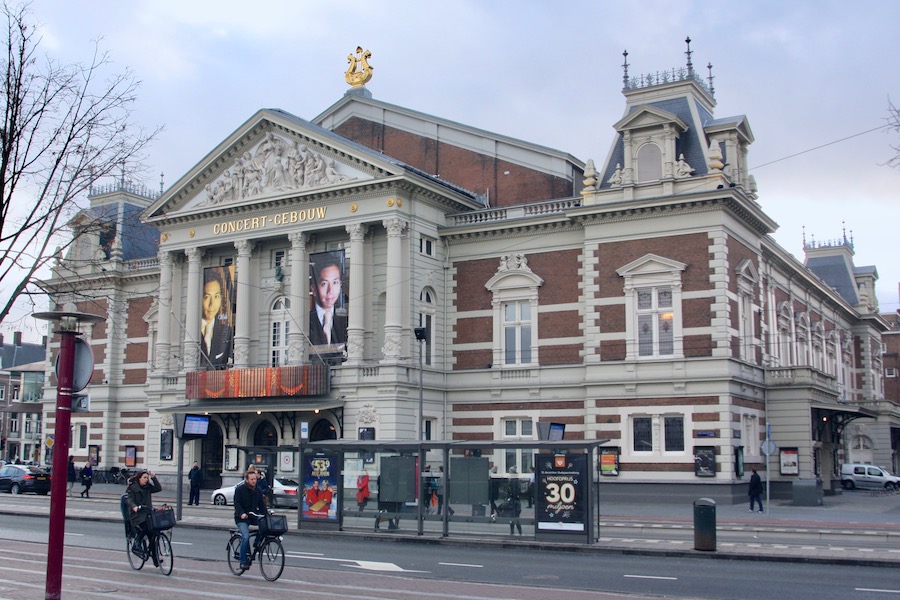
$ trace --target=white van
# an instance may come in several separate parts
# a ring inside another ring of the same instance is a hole
[[[841,471],[841,481],[844,489],[851,490],[856,488],[896,490],[900,489],[900,478],[893,475],[881,468],[873,465],[861,464],[843,464]]]

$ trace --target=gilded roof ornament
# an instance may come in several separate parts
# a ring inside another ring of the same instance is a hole
[[[373,72],[373,67],[368,64],[368,59],[371,58],[371,53],[368,49],[364,51],[359,45],[356,50],[355,55],[351,54],[347,57],[349,65],[345,73],[345,78],[348,84],[355,88],[364,86],[367,82],[371,80]]]

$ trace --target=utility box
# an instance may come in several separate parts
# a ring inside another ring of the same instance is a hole
[[[716,505],[715,501],[709,498],[702,498],[694,501],[694,534],[695,550],[708,551],[716,551]]]
[[[802,480],[798,479],[793,481],[792,490],[794,506],[819,506],[823,505],[823,498],[824,496],[822,479],[808,480]]]

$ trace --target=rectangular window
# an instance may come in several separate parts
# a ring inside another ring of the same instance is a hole
[[[503,439],[508,441],[523,440],[530,440],[534,439],[533,432],[533,421],[529,418],[512,418],[503,420]],[[511,467],[515,467],[519,473],[526,473],[533,465],[533,451],[529,449],[506,449],[504,452],[504,463],[502,466],[503,472],[508,473]]]
[[[423,440],[428,441],[434,439],[433,434],[435,425],[435,421],[432,419],[425,419],[423,422]]]
[[[665,451],[670,452],[680,452],[684,451],[684,421],[682,416],[673,417],[665,417],[664,421],[665,439]]]
[[[637,315],[639,355],[643,357],[664,356],[670,356],[674,354],[673,316],[672,290],[667,286],[657,288],[648,288],[637,290]]]
[[[420,237],[420,253],[429,256],[434,256],[435,246],[435,240],[424,236]]]
[[[503,305],[504,364],[528,364],[532,363],[531,346],[532,341],[531,306],[530,301],[520,301],[516,302],[510,302]]]
[[[276,321],[272,323],[271,358],[271,366],[281,366],[287,363],[287,341],[290,325],[289,321]]]
[[[632,424],[633,428],[633,452],[651,452],[653,447],[652,440],[652,426],[650,417],[635,417]]]
[[[18,433],[19,429],[19,413],[14,412],[10,414],[10,418],[9,429],[11,433]]]
[[[897,377],[897,369],[893,368],[885,368],[885,377],[889,378],[893,378]]]
[[[422,342],[418,342],[420,345],[420,351],[423,351],[423,363],[428,366],[432,366],[432,342],[434,329],[433,328],[433,315],[424,313],[420,313],[419,318],[419,326],[428,329],[428,334],[424,342],[424,351],[421,347]]]
[[[32,419],[26,417],[24,425],[24,429],[26,434],[29,434],[33,432],[33,423]]]
[[[272,254],[272,267],[277,268],[282,267],[286,265],[286,250],[274,250]]]
[[[87,447],[87,434],[88,430],[87,425],[82,424],[78,426],[78,447],[82,449]]]
[[[12,401],[18,401],[20,396],[20,387],[16,385],[15,384],[12,388]]]

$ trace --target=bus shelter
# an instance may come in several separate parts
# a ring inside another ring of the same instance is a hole
[[[504,441],[421,441],[330,440],[299,444],[300,498],[297,529],[372,530],[414,535],[527,536],[541,540],[593,544],[592,525],[597,512],[594,484],[599,462],[599,447],[610,440]]]

